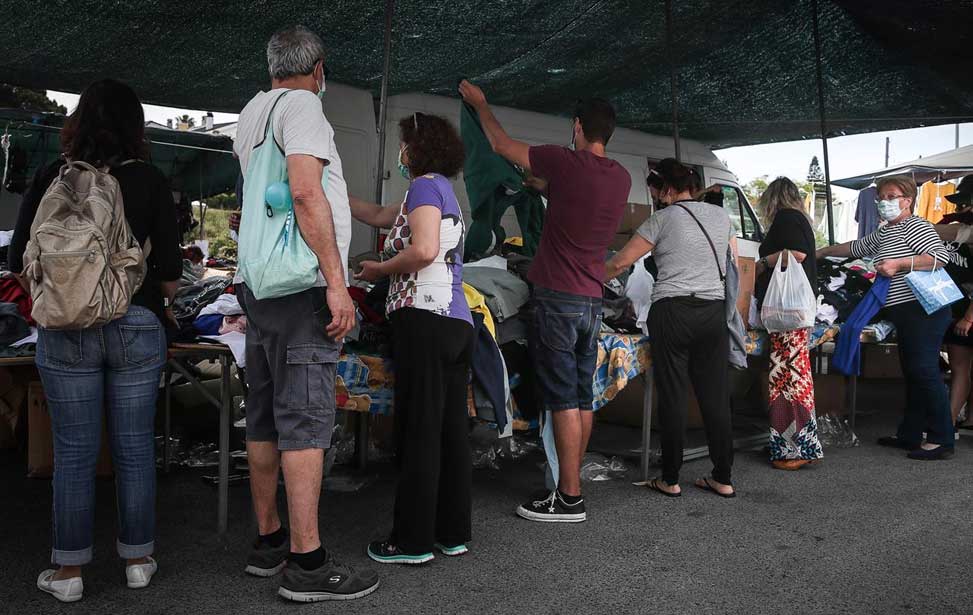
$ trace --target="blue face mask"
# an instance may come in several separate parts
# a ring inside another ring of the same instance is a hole
[[[398,158],[398,168],[400,173],[404,179],[411,182],[411,175],[409,169],[403,161],[403,155],[405,148],[400,150]]]

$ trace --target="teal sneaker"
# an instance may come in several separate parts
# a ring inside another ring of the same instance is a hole
[[[444,555],[451,557],[460,556],[468,553],[469,551],[465,544],[460,544],[453,546],[449,546],[439,543],[435,543],[434,547],[440,551]]]
[[[369,544],[367,551],[369,557],[376,562],[390,564],[403,564],[418,565],[426,563],[434,559],[434,554],[431,552],[420,554],[408,554],[403,552],[396,546],[387,541],[376,541]]]

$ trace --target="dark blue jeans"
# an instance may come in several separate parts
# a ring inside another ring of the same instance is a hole
[[[36,357],[51,417],[54,440],[53,517],[53,564],[74,566],[83,565],[92,560],[95,499],[95,469],[100,446],[102,416],[106,415],[115,474],[119,529],[116,547],[121,558],[134,559],[150,555],[154,550],[156,484],[154,442],[154,421],[160,378],[166,355],[165,336],[158,318],[147,309],[133,305],[124,317],[100,328],[72,331],[40,330]]]
[[[945,333],[951,321],[951,310],[947,306],[928,316],[917,300],[887,308],[886,313],[896,327],[900,362],[906,384],[906,405],[904,417],[898,428],[897,437],[901,440],[917,446],[922,442],[922,433],[926,432],[928,442],[951,448],[955,445],[953,424],[946,387],[939,367],[940,350]]]
[[[576,295],[535,287],[532,298],[533,308],[533,325],[529,331],[529,343],[544,411],[556,411],[576,408],[589,411],[593,410],[593,378],[598,356],[597,342],[601,327],[602,317],[601,299]]]

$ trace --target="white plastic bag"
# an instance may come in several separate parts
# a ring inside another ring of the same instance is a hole
[[[769,332],[784,332],[813,327],[816,313],[816,298],[802,266],[794,260],[790,251],[784,251],[779,255],[760,313],[762,323]],[[788,265],[786,270],[782,269],[783,256],[786,252]]]

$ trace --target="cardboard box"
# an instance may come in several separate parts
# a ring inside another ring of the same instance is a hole
[[[40,382],[36,381],[30,383],[28,387],[28,478],[50,478],[53,474],[53,440],[50,417],[43,388]],[[107,432],[104,420],[102,422],[101,447],[96,468],[96,475],[100,477],[110,477],[113,473]]]
[[[651,212],[651,206],[639,204],[630,203],[626,205],[618,230],[618,234],[626,234],[630,236],[649,216]]]
[[[861,344],[862,351],[861,364],[862,370],[861,375],[865,378],[888,379],[899,379],[903,378],[899,357],[897,344]]]

